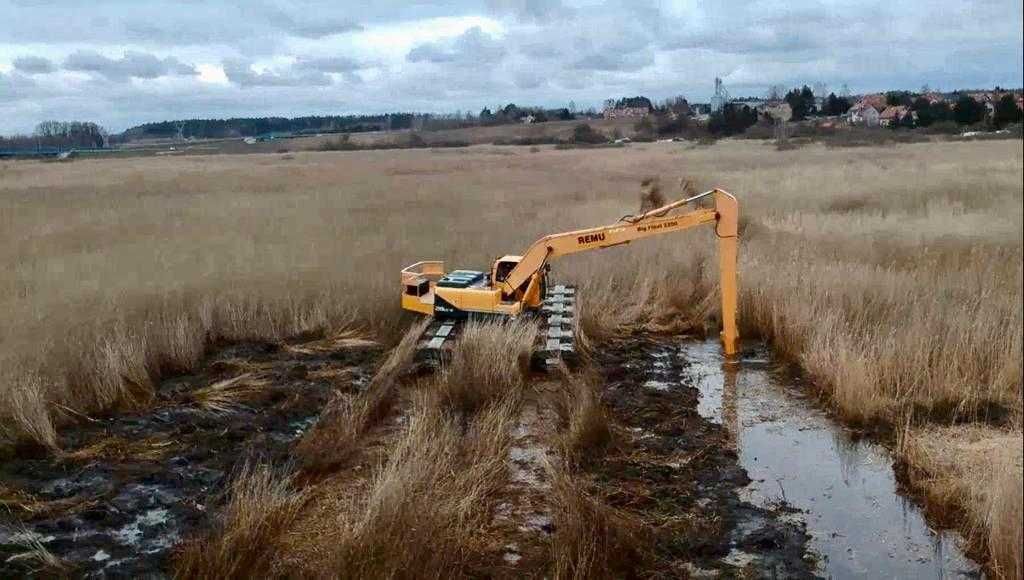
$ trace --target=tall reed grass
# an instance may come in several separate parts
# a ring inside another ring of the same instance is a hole
[[[397,271],[417,259],[443,258],[452,266],[485,268],[496,256],[516,251],[546,233],[610,222],[635,209],[639,180],[647,175],[699,177],[698,190],[717,185],[738,194],[744,223],[741,253],[741,321],[747,338],[766,337],[782,356],[804,368],[828,404],[847,421],[884,432],[900,425],[975,421],[998,426],[1021,442],[1022,238],[1022,144],[1009,140],[965,143],[942,142],[842,150],[814,146],[782,152],[758,142],[724,142],[702,149],[655,143],[615,149],[530,152],[526,149],[483,147],[441,151],[359,152],[77,161],[69,164],[7,163],[0,167],[0,308],[9,315],[0,329],[0,427],[5,438],[59,449],[61,425],[82,415],[147,405],[161,376],[191,369],[211,345],[221,341],[270,340],[342,326],[356,327],[394,345],[408,323],[397,308]],[[707,321],[673,329],[700,332],[716,327],[715,269],[713,234],[699,231],[555,263],[556,278],[577,283],[584,293],[584,330],[597,341],[624,332],[638,319],[652,329],[673,327],[680,318],[660,318],[673,305]],[[999,570],[1013,570],[1019,548],[992,552]],[[1006,529],[991,518],[982,518],[989,530]]]

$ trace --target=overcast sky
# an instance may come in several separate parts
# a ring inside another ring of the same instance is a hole
[[[706,100],[713,91],[713,78],[719,75],[732,95],[763,95],[769,85],[825,84],[836,93],[845,82],[853,92],[896,89],[1021,86],[1024,67],[1021,0],[892,0],[656,2],[643,0],[584,2],[572,0],[493,0],[444,2],[251,0],[224,1],[62,0],[0,0],[0,133],[29,132],[40,120],[95,120],[114,132],[144,121],[202,117],[368,113],[392,111],[452,112],[508,103],[563,106],[571,100],[582,106],[598,105],[606,98],[641,94],[660,99],[681,93],[694,101]]]

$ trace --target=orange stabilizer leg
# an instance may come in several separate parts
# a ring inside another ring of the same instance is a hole
[[[724,352],[728,357],[739,353],[739,337],[737,325],[738,294],[737,279],[738,244],[738,204],[736,198],[724,191],[716,189],[714,194],[717,217],[716,232],[719,242],[720,288],[722,304],[722,327],[721,336]]]

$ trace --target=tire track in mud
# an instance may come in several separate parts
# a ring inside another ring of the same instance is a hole
[[[85,421],[60,433],[64,451],[57,457],[17,457],[0,464],[0,578],[53,573],[33,556],[32,547],[41,548],[59,558],[64,573],[80,576],[159,576],[168,572],[173,548],[217,513],[231,475],[249,458],[286,465],[295,440],[314,423],[326,402],[336,390],[357,390],[368,381],[381,350],[378,344],[345,336],[298,344],[239,344],[216,351],[194,373],[165,380],[159,385],[154,403],[148,410]]]
[[[545,569],[549,551],[548,544],[553,528],[552,514],[549,503],[551,486],[549,465],[551,450],[548,444],[556,427],[557,419],[552,411],[535,400],[526,400],[512,435],[513,443],[508,452],[509,479],[503,498],[496,506],[493,525],[502,533],[501,550],[501,562],[496,568],[508,576]]]

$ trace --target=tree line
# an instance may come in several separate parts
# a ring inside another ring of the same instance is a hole
[[[27,151],[41,151],[79,149],[94,149],[106,147],[109,143],[110,137],[104,128],[94,122],[66,121],[44,121],[37,125],[32,135],[0,136],[0,150]]]
[[[206,139],[252,137],[273,133],[306,134],[344,132],[348,133],[394,129],[406,129],[412,127],[415,115],[408,113],[392,113],[377,115],[309,116],[291,118],[277,117],[242,117],[223,119],[194,119],[148,123],[129,128],[123,134],[126,139],[167,138],[189,138]]]

